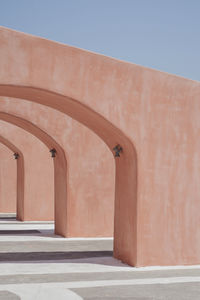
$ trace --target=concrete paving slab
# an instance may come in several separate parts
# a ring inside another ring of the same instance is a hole
[[[59,299],[79,300],[82,299],[98,299],[104,300],[108,299],[159,300],[177,300],[200,299],[200,266],[155,267],[147,268],[134,268],[124,264],[112,257],[113,238],[76,238],[68,239],[54,235],[53,230],[54,224],[47,224],[39,222],[34,222],[22,225],[19,221],[14,224],[12,219],[7,223],[0,221],[0,239],[0,299],[44,300]],[[24,234],[19,235],[15,234],[18,231]]]

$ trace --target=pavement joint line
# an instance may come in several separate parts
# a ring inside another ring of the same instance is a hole
[[[54,223],[49,221],[39,222],[28,221],[23,222],[0,220],[0,229],[5,231],[20,230],[36,230],[40,232],[33,235],[0,235],[0,272],[0,298],[4,295],[4,291],[10,291],[17,295],[22,300],[32,300],[39,299],[43,300],[82,299],[80,295],[96,296],[100,295],[101,299],[108,298],[109,293],[116,296],[111,299],[126,299],[123,294],[126,290],[129,300],[134,294],[134,299],[143,299],[141,295],[149,299],[159,291],[164,294],[158,294],[158,299],[164,299],[165,295],[170,299],[171,295],[175,295],[174,299],[199,299],[200,285],[200,265],[187,265],[171,266],[162,266],[132,267],[109,256],[97,256],[91,257],[91,253],[87,254],[90,256],[84,258],[84,252],[98,251],[101,252],[112,252],[113,248],[113,237],[64,238],[54,234]],[[63,256],[67,253],[74,253],[73,258],[63,258],[60,253],[64,253]],[[5,254],[11,257],[11,261],[4,259]],[[36,260],[42,252],[42,259]],[[14,258],[13,253],[17,259],[14,263]],[[83,254],[79,257],[79,252]],[[189,294],[194,295],[190,298]],[[74,294],[71,292],[74,288]]]
[[[155,278],[136,279],[124,280],[108,280],[86,281],[61,282],[38,283],[23,283],[23,282],[16,284],[6,284],[0,285],[0,290],[4,289],[5,288],[9,289],[11,287],[17,287],[22,285],[31,287],[35,285],[36,286],[42,285],[44,288],[44,286],[48,287],[66,288],[70,289],[75,288],[84,288],[99,287],[120,286],[127,286],[148,285],[168,284],[181,283],[200,283],[200,277],[193,277],[189,276],[191,277],[173,277],[167,278],[169,277]]]

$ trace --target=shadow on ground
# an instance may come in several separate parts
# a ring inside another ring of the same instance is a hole
[[[41,263],[44,261],[48,261],[48,263],[56,261],[70,259],[70,260],[77,259],[89,258],[102,257],[112,257],[113,253],[112,251],[71,251],[69,252],[30,252],[4,253],[0,253],[0,262],[15,262],[30,261],[28,262],[34,261],[38,261]]]

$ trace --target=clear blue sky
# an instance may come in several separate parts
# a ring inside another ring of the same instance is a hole
[[[127,61],[183,76],[195,80],[200,80],[200,0],[0,0],[0,25],[68,44]]]

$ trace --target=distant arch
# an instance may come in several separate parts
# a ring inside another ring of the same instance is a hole
[[[55,197],[55,233],[56,233],[65,237],[67,236],[67,215],[66,211],[67,209],[66,205],[67,197],[67,163],[65,153],[61,146],[49,135],[37,126],[30,122],[24,119],[8,113],[0,112],[0,120],[10,123],[19,127],[25,130],[33,135],[42,141],[46,145],[49,150],[53,149],[57,150],[54,159],[54,175]],[[24,203],[20,205],[22,212],[18,212],[23,217]],[[24,202],[24,198],[20,199]]]
[[[19,155],[17,159],[16,158],[17,164],[17,207],[17,219],[19,220],[23,220],[24,214],[23,216],[24,210],[24,157],[22,152],[12,143],[4,137],[0,135],[0,143],[2,143],[3,144],[13,152],[13,154],[15,153]]]

